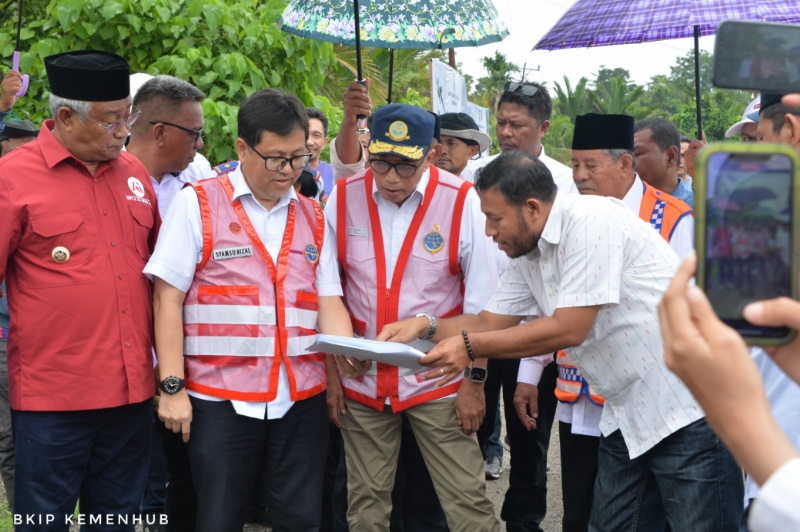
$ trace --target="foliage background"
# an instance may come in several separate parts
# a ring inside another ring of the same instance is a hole
[[[354,48],[298,38],[280,31],[276,23],[288,0],[27,0],[25,6],[21,44],[23,72],[31,76],[30,92],[14,106],[16,113],[39,123],[48,117],[47,100],[49,95],[43,57],[64,51],[89,48],[116,52],[129,60],[132,72],[173,75],[192,82],[209,96],[203,103],[206,123],[204,153],[214,165],[235,158],[236,115],[240,101],[260,88],[275,87],[297,94],[305,104],[320,107],[330,119],[329,137],[335,137],[342,119],[341,96],[356,73]],[[543,144],[550,155],[564,162],[568,161],[575,116],[588,112],[627,113],[639,119],[649,116],[661,116],[673,120],[684,135],[694,136],[694,101],[693,58],[691,52],[669,67],[669,74],[655,76],[643,86],[633,83],[626,68],[604,68],[576,81],[567,79],[547,87],[553,99],[553,120]],[[443,50],[396,50],[393,101],[430,107],[430,76],[427,64],[431,57],[446,61]],[[704,52],[701,61],[704,127],[708,140],[723,140],[725,130],[738,119],[753,94],[715,89],[710,86],[711,56]],[[508,79],[522,79],[523,73],[500,53],[482,59],[486,75],[476,79],[466,76],[471,100],[494,111],[502,84]],[[371,94],[375,106],[387,102],[389,50],[364,48],[362,56],[365,75],[372,79]],[[0,0],[0,12],[5,15],[0,22],[0,63],[8,69],[15,43],[17,0]],[[523,74],[528,81],[536,81],[535,71]],[[494,112],[490,130],[494,140]]]

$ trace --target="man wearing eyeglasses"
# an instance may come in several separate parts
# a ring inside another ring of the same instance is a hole
[[[395,104],[379,108],[373,115],[368,168],[336,184],[326,207],[327,224],[336,241],[338,260],[344,275],[345,300],[356,335],[374,339],[386,322],[419,314],[455,314],[481,307],[488,299],[493,277],[477,196],[469,184],[431,164],[437,152],[432,147],[436,120],[430,112],[410,105]],[[451,530],[500,530],[492,504],[486,495],[482,456],[474,434],[484,413],[476,418],[458,411],[456,397],[463,379],[437,389],[436,381],[424,382],[421,372],[379,363],[337,360],[346,399],[335,414],[341,425],[347,458],[348,498],[347,518],[351,532],[389,530],[391,499],[400,448],[402,413],[408,418]],[[482,407],[485,366],[479,366],[463,382]],[[431,318],[431,330],[435,331],[435,320]]]
[[[45,121],[36,140],[0,159],[0,279],[5,276],[11,320],[8,348],[9,383],[16,452],[15,530],[67,530],[79,497],[83,516],[117,530],[133,530],[131,515],[138,514],[150,450],[151,400],[153,391],[151,283],[141,274],[156,240],[159,224],[157,201],[144,165],[121,149],[139,113],[131,106],[128,62],[114,54],[86,50],[45,57],[53,119]]]
[[[167,429],[182,435],[188,446],[194,486],[197,494],[197,531],[241,530],[258,473],[265,465],[269,511],[276,530],[319,530],[322,504],[322,483],[328,439],[326,396],[327,372],[325,355],[307,352],[318,331],[352,337],[352,327],[340,297],[342,293],[333,248],[319,203],[297,195],[292,187],[311,156],[306,147],[309,128],[307,113],[297,97],[272,88],[251,94],[239,107],[236,145],[239,163],[234,170],[190,185],[178,193],[168,213],[155,251],[144,272],[155,280],[154,299],[157,353],[161,380],[160,417]]]
[[[185,184],[215,175],[212,169],[199,153],[203,146],[203,136],[204,119],[201,104],[206,95],[192,84],[171,76],[161,75],[152,78],[139,87],[132,101],[142,114],[133,128],[130,141],[125,149],[140,159],[150,172],[151,182],[158,197],[162,219],[174,197]],[[205,164],[198,168],[201,172],[188,172],[189,167],[198,159]]]

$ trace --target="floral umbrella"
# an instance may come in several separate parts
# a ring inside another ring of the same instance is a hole
[[[298,36],[356,47],[358,76],[361,80],[360,47],[426,49],[477,46],[500,41],[509,33],[490,0],[291,0],[278,22],[282,30]],[[356,35],[355,27],[361,28]]]

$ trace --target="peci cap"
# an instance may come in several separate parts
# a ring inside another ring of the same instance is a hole
[[[34,123],[28,120],[7,120],[5,123],[5,127],[0,133],[0,141],[1,141],[13,138],[38,137],[39,130]]]
[[[373,155],[387,154],[392,155],[398,155],[411,160],[418,160],[423,158],[427,153],[433,139],[436,119],[432,113],[415,106],[404,104],[390,104],[377,109],[373,115],[373,120],[371,128],[371,138],[368,148],[368,152]]]
[[[766,109],[774,105],[781,103],[782,97],[786,94],[778,93],[762,92],[760,96],[760,107],[756,110],[748,114],[748,118],[755,122],[758,122],[760,114]]]
[[[572,145],[572,150],[619,149],[633,151],[634,145],[634,117],[627,115],[590,113],[585,115],[576,116]]]
[[[730,127],[725,133],[725,137],[732,137],[741,135],[744,125],[750,123],[754,123],[758,121],[758,114],[760,107],[761,96],[759,95],[746,107],[741,120]],[[755,114],[755,118],[750,117],[751,114]]]
[[[486,151],[491,145],[491,137],[485,133],[480,131],[476,122],[467,113],[445,113],[440,116],[441,124],[441,134],[458,138],[468,143],[477,144],[480,148],[481,152]]]
[[[51,92],[57,96],[74,100],[95,102],[119,100],[130,96],[130,73],[127,61],[120,56],[107,52],[91,50],[81,50],[48,56],[44,60]]]

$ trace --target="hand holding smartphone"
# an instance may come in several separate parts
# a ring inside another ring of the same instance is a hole
[[[711,144],[699,155],[695,179],[696,246],[698,258],[697,283],[706,293],[720,319],[735,329],[752,345],[776,345],[788,342],[796,332],[786,327],[761,327],[748,323],[741,314],[744,306],[751,302],[784,296],[798,299],[798,227],[800,208],[800,156],[789,147],[778,145],[745,143],[741,144]]]

